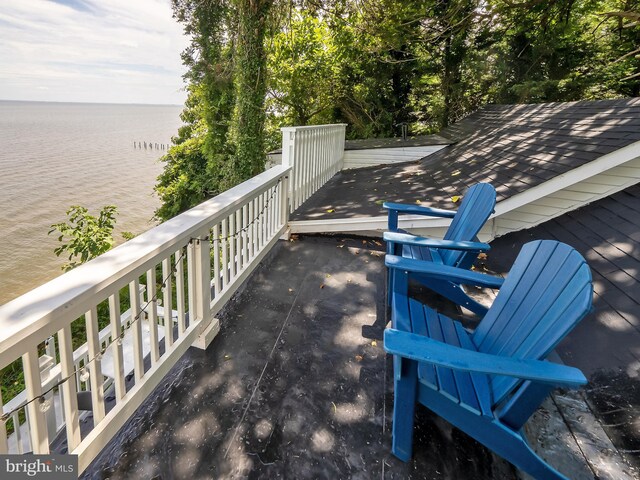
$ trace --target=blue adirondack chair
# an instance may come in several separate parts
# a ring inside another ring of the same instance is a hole
[[[477,241],[477,234],[494,211],[496,200],[496,192],[493,186],[487,183],[480,183],[470,187],[464,196],[458,210],[452,211],[413,205],[406,205],[394,203],[384,203],[383,205],[388,211],[388,227],[390,231],[384,233],[388,253],[414,259],[431,261],[439,264],[463,268],[470,268],[479,253],[489,250],[490,246]],[[400,213],[446,218],[453,218],[443,240],[425,238],[408,234],[398,228],[398,218]],[[414,278],[432,290],[482,316],[488,312],[486,308],[468,296],[459,283],[452,281],[435,281],[427,276],[415,275]],[[389,294],[391,294],[391,281],[390,286]]]
[[[412,439],[415,405],[418,401],[519,468],[537,478],[566,478],[533,453],[520,431],[524,424],[550,392],[557,386],[577,388],[587,382],[581,370],[543,360],[591,308],[592,298],[591,272],[582,256],[568,245],[547,240],[528,243],[522,249],[504,283],[494,277],[467,270],[388,255],[385,261],[395,278],[392,311],[392,328],[385,330],[384,349],[394,356],[394,377],[393,454],[407,462],[412,454]],[[416,272],[436,280],[453,281],[501,289],[488,312],[474,331],[470,333],[460,324],[407,296],[408,277]]]

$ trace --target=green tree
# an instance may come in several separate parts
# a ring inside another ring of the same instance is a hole
[[[67,210],[68,222],[62,222],[51,225],[51,229],[47,234],[59,233],[58,239],[62,244],[53,251],[57,256],[68,255],[69,262],[62,266],[63,271],[68,271],[106,252],[113,247],[114,241],[112,233],[116,222],[117,208],[113,205],[107,205],[95,216],[89,214],[87,208],[79,206],[72,206]]]
[[[339,76],[341,60],[337,52],[332,32],[327,22],[304,11],[298,11],[293,13],[287,25],[274,36],[270,44],[268,59],[268,92],[270,112],[278,122],[278,126],[308,125],[314,123],[319,123],[328,118],[322,115],[333,106],[340,80]]]

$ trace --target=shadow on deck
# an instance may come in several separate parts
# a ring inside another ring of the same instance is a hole
[[[382,246],[374,241],[305,237],[290,243],[280,242],[269,262],[264,263],[220,318],[223,329],[205,353],[191,349],[85,473],[83,478],[195,478],[515,478],[514,468],[468,437],[420,408],[417,424],[414,461],[406,465],[391,455],[392,364],[382,349],[382,334],[386,323],[384,258]]]

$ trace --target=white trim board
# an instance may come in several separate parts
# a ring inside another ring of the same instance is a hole
[[[622,190],[640,181],[640,141],[603,156],[591,162],[511,197],[497,204],[495,213],[481,235],[481,240],[486,241],[509,232],[529,228]],[[372,217],[360,217],[325,220],[290,221],[291,233],[364,233],[381,235],[387,228],[387,215]],[[451,221],[447,219],[422,217],[414,215],[400,216],[399,227],[416,233],[435,237],[441,236]]]
[[[344,150],[344,170],[362,168],[373,166],[415,161],[422,159],[440,150],[449,145],[426,145],[424,146],[414,146],[410,147],[406,146],[382,148]]]

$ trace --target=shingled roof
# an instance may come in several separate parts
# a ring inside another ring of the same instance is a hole
[[[382,215],[381,203],[386,200],[415,202],[417,199],[442,206],[453,196],[462,194],[469,186],[478,182],[490,182],[495,186],[501,201],[570,171],[614,151],[640,140],[640,98],[522,105],[488,105],[442,131],[440,135],[453,141],[451,145],[419,161],[415,162],[340,172],[294,213],[293,220]]]
[[[579,368],[589,377],[590,384],[585,388],[586,395],[614,444],[630,454],[628,459],[639,465],[640,432],[634,423],[640,416],[640,279],[640,183],[530,229],[510,233],[493,241],[487,262],[489,269],[502,274],[509,272],[518,253],[525,243],[538,239],[554,239],[573,246],[585,257],[592,271],[594,286],[594,309],[558,347],[558,353],[566,363]]]

